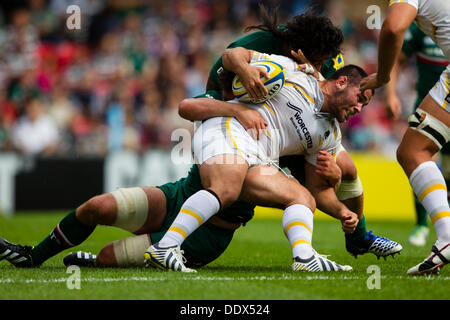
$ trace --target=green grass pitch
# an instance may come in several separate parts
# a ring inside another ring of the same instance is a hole
[[[71,275],[61,261],[70,250],[59,254],[37,269],[17,269],[5,261],[0,261],[0,300],[23,299],[65,299],[78,300],[93,299],[210,300],[260,300],[373,299],[418,299],[449,300],[450,267],[443,268],[439,276],[417,277],[406,276],[406,270],[420,261],[428,254],[435,237],[433,232],[429,237],[427,247],[419,248],[409,245],[407,238],[414,222],[396,221],[368,221],[368,229],[400,242],[404,248],[402,254],[393,259],[389,257],[386,261],[367,254],[355,259],[345,251],[343,234],[337,221],[319,219],[315,221],[313,243],[316,250],[341,264],[350,264],[354,270],[348,273],[296,273],[291,271],[291,257],[289,245],[282,231],[281,220],[255,219],[236,232],[235,237],[227,251],[218,259],[195,274],[185,274],[147,269],[97,269],[81,268],[80,289],[68,289],[67,281]],[[35,213],[29,214],[18,214],[10,218],[0,217],[0,236],[16,243],[35,245],[48,234],[65,213]],[[83,250],[96,253],[107,243],[130,234],[112,227],[98,227],[87,241],[71,251]],[[367,271],[379,267],[379,283],[374,280],[375,273]]]

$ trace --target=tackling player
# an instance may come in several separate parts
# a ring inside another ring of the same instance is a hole
[[[222,57],[217,60],[210,72],[207,88],[207,96],[220,99],[224,96],[228,98],[235,98],[231,95],[224,93],[223,87],[218,77],[223,69],[224,60],[228,60],[228,70],[239,75],[242,83],[251,97],[260,98],[266,94],[265,88],[260,80],[260,76],[265,74],[259,69],[248,65],[248,54],[238,48],[243,48],[271,54],[276,54],[298,59],[295,53],[300,49],[325,78],[329,78],[333,73],[344,65],[344,60],[338,49],[343,40],[342,32],[335,27],[327,17],[318,17],[314,15],[306,14],[296,16],[284,25],[279,26],[276,11],[269,13],[261,6],[262,24],[248,29],[260,29],[260,31],[247,35],[230,44]],[[336,159],[338,165],[342,172],[342,180],[338,198],[354,212],[358,214],[359,222],[355,232],[345,235],[345,243],[347,251],[354,256],[372,252],[378,257],[393,255],[401,251],[401,246],[397,246],[396,242],[376,235],[366,229],[366,221],[363,210],[364,204],[363,189],[355,165],[345,148]],[[302,182],[304,174],[304,160],[301,155],[280,157],[280,167],[288,168],[293,176]],[[220,115],[221,111],[214,107],[209,110],[203,110],[203,119]],[[326,60],[332,54],[334,58]]]
[[[397,119],[401,111],[401,102],[396,92],[396,87],[398,80],[399,74],[407,63],[409,58],[414,55],[416,58],[416,62],[418,79],[416,84],[417,98],[413,110],[415,111],[439,78],[445,68],[449,63],[446,59],[442,50],[435,44],[431,38],[426,35],[413,22],[405,34],[402,49],[391,73],[391,80],[386,86],[386,110],[389,117]],[[414,245],[419,246],[424,246],[429,232],[428,224],[427,220],[428,216],[426,211],[418,200],[414,195],[416,216],[416,225],[409,237],[409,242]],[[441,161],[443,174],[447,185],[449,185],[450,175],[450,145],[446,144],[441,151],[442,158]]]
[[[407,273],[413,275],[439,272],[440,268],[450,261],[450,210],[448,202],[447,187],[443,176],[433,159],[435,155],[450,139],[450,94],[449,90],[450,66],[446,67],[440,78],[421,103],[418,109],[409,117],[409,126],[397,151],[397,159],[408,177],[412,188],[429,215],[436,231],[437,239],[433,246],[429,255],[424,261],[409,269]],[[446,0],[390,0],[389,8],[380,34],[378,56],[378,72],[369,76],[361,82],[361,90],[380,87],[389,83],[391,71],[401,49],[405,32],[414,20],[420,29],[431,38],[443,51],[446,58],[450,61],[450,2]]]
[[[341,135],[338,122],[344,122],[353,114],[361,112],[362,107],[370,100],[370,96],[360,94],[358,87],[360,80],[367,75],[361,68],[354,66],[347,66],[336,72],[329,81],[319,82],[312,77],[300,72],[291,72],[297,68],[294,62],[286,57],[253,53],[251,61],[264,60],[274,61],[284,67],[286,74],[286,83],[275,97],[260,105],[246,105],[259,112],[268,125],[260,139],[255,141],[239,122],[231,117],[216,117],[205,120],[195,134],[193,140],[193,153],[200,166],[200,174],[204,188],[187,199],[171,227],[161,240],[147,249],[145,257],[149,263],[161,269],[188,272],[193,271],[184,266],[180,246],[189,235],[212,216],[238,199],[243,187],[252,197],[240,197],[245,201],[257,205],[278,207],[284,209],[283,226],[292,248],[294,260],[293,270],[311,268],[310,263],[319,264],[316,253],[311,246],[313,212],[315,208],[314,198],[321,210],[341,220],[344,231],[352,233],[357,222],[356,215],[337,199],[334,188],[323,181],[315,171],[316,160],[320,150],[325,150],[334,155],[339,152]],[[266,164],[273,164],[279,157],[290,154],[304,154],[306,161],[306,190],[299,184],[294,184],[281,173],[264,174],[262,167]],[[235,103],[215,101],[207,99],[190,99],[193,104],[208,105],[217,105],[224,110]],[[244,185],[244,178],[251,180]],[[310,196],[308,190],[313,193],[314,199]]]

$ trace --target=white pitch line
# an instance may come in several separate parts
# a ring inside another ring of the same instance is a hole
[[[295,277],[291,276],[277,277],[214,277],[200,276],[177,278],[172,279],[163,277],[129,277],[107,278],[101,278],[89,277],[85,278],[81,277],[81,282],[112,282],[135,281],[145,282],[148,281],[154,282],[163,281],[238,281],[303,281],[330,280],[366,280],[368,277],[352,276],[326,276],[316,275],[318,276]],[[62,283],[67,282],[68,278],[44,279],[18,279],[4,278],[0,280],[0,284],[17,283],[29,284],[30,283]],[[444,277],[434,276],[430,277],[426,276],[422,277],[400,276],[381,276],[381,279],[410,280],[449,281],[450,277]]]

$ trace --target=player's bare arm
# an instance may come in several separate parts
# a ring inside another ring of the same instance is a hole
[[[411,5],[403,3],[399,3],[391,6],[388,10],[387,16],[382,27],[379,40],[378,68],[378,72],[370,75],[361,81],[361,90],[374,89],[385,85],[389,82],[391,72],[399,53],[401,50],[405,32],[414,20],[417,14],[417,10]]]
[[[341,169],[333,158],[331,154],[324,150],[320,151],[318,156],[315,171],[317,174],[323,177],[328,181],[329,185],[333,187],[336,191],[339,187],[340,181],[341,181],[342,173]]]
[[[261,75],[267,78],[269,77],[267,73],[264,69],[252,66],[249,64],[252,56],[252,51],[241,47],[234,48],[225,50],[222,56],[223,67],[227,70],[237,74],[240,78],[243,85],[246,89],[252,99],[260,99],[269,93],[264,85],[261,80]]]
[[[181,117],[191,121],[199,121],[208,119],[214,117],[235,117],[246,130],[254,130],[257,135],[256,139],[259,139],[259,134],[267,127],[267,123],[258,111],[249,108],[239,103],[234,103],[216,100],[208,98],[190,98],[182,101],[179,106],[179,113]]]
[[[405,68],[407,64],[408,58],[403,52],[400,52],[396,62],[395,62],[391,72],[390,79],[389,83],[386,85],[385,104],[385,109],[388,116],[392,119],[397,119],[401,112],[402,107],[401,102],[396,92],[396,87],[398,82],[398,78],[401,71]]]
[[[343,231],[347,233],[352,233],[355,229],[359,220],[357,214],[351,211],[341,202],[337,198],[334,187],[330,185],[328,181],[324,176],[320,175],[316,172],[316,167],[308,162],[305,165],[306,186],[316,200],[317,208],[329,215],[341,221]]]
[[[292,56],[300,65],[299,67],[300,71],[313,75],[317,80],[321,81],[325,80],[324,78],[318,70],[320,70],[321,66],[321,64],[314,65],[308,60],[300,49],[297,51],[291,50],[291,54]]]

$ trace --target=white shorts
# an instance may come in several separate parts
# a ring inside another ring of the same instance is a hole
[[[450,65],[449,64],[445,70],[442,73],[439,80],[435,85],[429,92],[430,96],[444,109],[448,112],[450,112],[450,89],[449,85],[450,79]]]
[[[215,117],[204,121],[200,127],[195,132],[192,144],[192,148],[195,161],[200,165],[209,159],[216,156],[226,154],[233,154],[237,155],[248,163],[249,167],[269,163],[267,155],[262,149],[259,144],[244,128],[234,117]],[[220,157],[217,161],[221,161]]]

